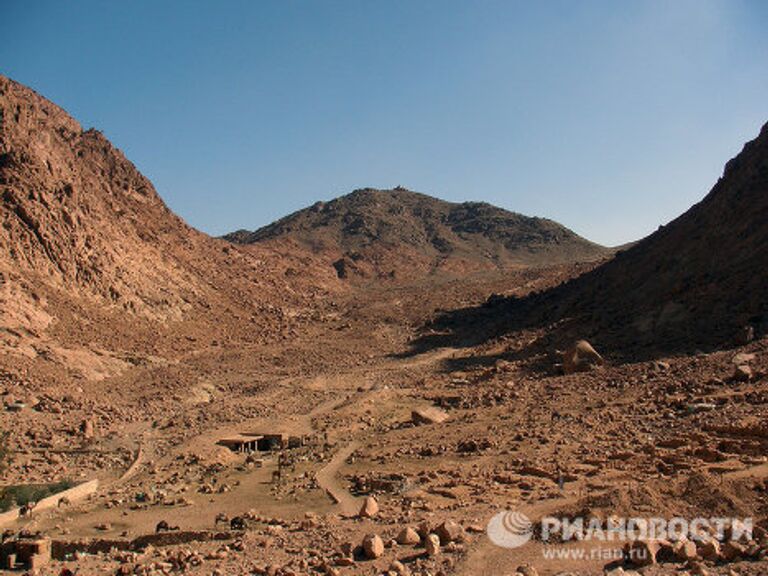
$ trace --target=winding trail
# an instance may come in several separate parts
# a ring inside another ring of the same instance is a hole
[[[350,516],[355,515],[359,510],[360,504],[359,499],[351,495],[340,483],[337,474],[339,470],[346,460],[360,445],[358,441],[352,441],[338,451],[328,463],[322,469],[318,471],[316,477],[318,483],[326,492],[339,506],[342,514]]]
[[[138,470],[143,463],[145,458],[144,449],[142,445],[139,445],[134,459],[129,468],[116,480],[115,484],[123,483],[130,479]]]

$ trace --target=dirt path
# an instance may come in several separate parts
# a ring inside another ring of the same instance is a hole
[[[357,498],[353,497],[341,484],[338,479],[337,474],[339,470],[346,460],[359,446],[359,442],[353,441],[348,444],[337,452],[327,465],[317,472],[317,482],[339,506],[342,514],[350,516],[356,514],[359,510],[360,504]]]
[[[143,446],[139,445],[136,455],[134,460],[130,466],[115,483],[116,484],[124,483],[132,477],[138,470],[143,463],[145,458]]]
[[[752,477],[765,478],[768,474],[768,463],[765,463],[746,468],[742,470],[738,470],[731,472],[724,473],[724,477],[732,480],[736,479]]]
[[[496,545],[485,535],[472,548],[456,570],[457,576],[474,576],[478,574],[500,574],[513,573],[517,567],[525,563],[529,563],[536,567],[543,576],[558,573],[565,570],[584,569],[593,570],[599,566],[589,559],[586,563],[571,559],[561,560],[545,560],[543,556],[543,547],[541,543],[531,541],[518,548],[508,549]],[[564,506],[576,502],[578,498],[572,494],[560,498],[522,505],[517,510],[535,522],[542,517],[556,512]]]

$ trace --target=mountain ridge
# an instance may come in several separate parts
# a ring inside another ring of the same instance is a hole
[[[21,84],[0,75],[0,247],[0,351],[38,363],[49,357],[68,364],[73,349],[133,350],[148,353],[192,346],[193,340],[224,341],[234,337],[256,340],[278,337],[323,290],[325,280],[336,280],[300,253],[284,254],[272,249],[247,252],[192,228],[166,206],[149,180],[96,129],[84,130],[66,111]],[[303,268],[302,276],[291,273]],[[162,332],[169,338],[156,338]]]
[[[415,271],[426,274],[442,271],[457,272],[520,266],[545,265],[584,260],[597,260],[610,254],[611,250],[584,239],[553,220],[526,216],[497,207],[485,202],[450,202],[398,187],[393,189],[362,188],[327,202],[318,202],[252,232],[240,230],[222,237],[234,243],[268,245],[272,242],[289,239],[318,254],[324,254],[333,260],[336,267],[355,272],[362,276],[408,276]]]

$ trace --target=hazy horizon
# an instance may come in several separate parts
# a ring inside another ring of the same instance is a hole
[[[392,188],[398,185],[449,201],[484,201],[515,212],[556,220],[586,238],[605,245],[620,245],[643,237],[700,201],[720,177],[724,164],[755,136],[768,118],[764,95],[768,92],[768,5],[758,2],[681,1],[673,2],[496,3],[426,2],[229,2],[222,6],[190,1],[183,10],[144,1],[121,4],[43,2],[36,5],[10,0],[1,27],[0,72],[27,85],[65,109],[85,126],[100,129],[154,184],[169,207],[194,226],[215,237],[239,229],[255,229],[303,207],[366,187]]]

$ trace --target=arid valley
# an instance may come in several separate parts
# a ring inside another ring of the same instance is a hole
[[[18,82],[0,76],[0,370],[3,561],[0,571],[47,575],[374,575],[549,576],[557,574],[768,575],[768,127],[760,127],[701,202],[648,237],[617,249],[598,246],[551,220],[523,216],[483,203],[449,203],[399,187],[391,190],[363,189],[298,211],[262,229],[213,238],[190,227],[167,208],[149,181],[97,130],[85,130],[61,108]],[[536,525],[544,517],[590,519],[603,528],[614,518],[729,518],[724,535],[693,538],[546,538],[534,528],[523,546],[500,546],[491,520],[512,512]],[[734,539],[736,518],[751,523],[751,530]]]

